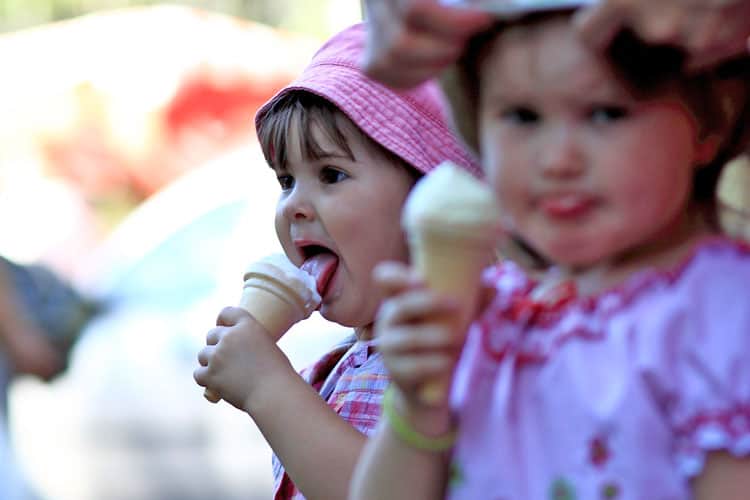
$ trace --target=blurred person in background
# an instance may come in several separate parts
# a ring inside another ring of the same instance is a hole
[[[28,500],[34,498],[15,460],[8,425],[8,393],[11,385],[16,377],[28,375],[49,381],[65,371],[69,353],[81,330],[97,311],[99,306],[81,295],[69,284],[47,268],[37,265],[23,265],[0,256],[0,500]]]
[[[22,374],[34,375],[48,381],[63,369],[64,364],[62,358],[52,345],[45,334],[30,317],[30,313],[20,299],[5,259],[0,259],[0,498],[4,500],[27,500],[33,498],[20,469],[16,462],[9,436],[7,418],[7,398],[10,385],[15,375]]]

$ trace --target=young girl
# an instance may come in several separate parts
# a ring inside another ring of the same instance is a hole
[[[282,188],[275,221],[278,238],[287,256],[296,265],[311,269],[316,278],[322,301],[320,312],[326,319],[354,328],[353,336],[299,376],[262,327],[242,309],[231,307],[222,311],[199,356],[200,367],[195,371],[195,380],[252,417],[274,451],[275,499],[308,498],[330,499],[345,498],[352,470],[366,438],[380,416],[382,393],[388,381],[380,354],[373,347],[372,326],[381,297],[372,284],[372,269],[381,260],[407,261],[406,245],[399,223],[401,207],[415,180],[447,158],[479,176],[480,171],[473,155],[462,146],[447,124],[441,92],[433,82],[399,94],[363,76],[358,67],[364,44],[365,30],[361,23],[339,33],[321,47],[301,76],[265,104],[256,115],[257,133],[267,161]]]
[[[403,263],[378,266],[378,282],[387,295],[376,322],[376,335],[393,383],[384,400],[384,418],[362,454],[351,488],[354,499],[612,499],[747,499],[750,481],[750,248],[717,234],[713,200],[715,180],[726,160],[745,145],[748,114],[748,62],[683,80],[674,74],[649,74],[649,79],[623,80],[622,75],[640,76],[634,68],[615,68],[583,45],[570,21],[571,11],[536,13],[496,27],[471,42],[458,70],[458,84],[450,89],[452,106],[466,141],[476,147],[509,224],[508,229],[548,262],[550,270],[537,280],[515,263],[505,261],[486,271],[487,298],[460,352],[441,319],[455,311],[450,298],[431,294]],[[422,385],[454,373],[451,405],[425,405],[420,397]],[[648,58],[674,55],[673,51],[645,50],[631,39],[613,53],[652,68],[670,67],[665,59],[654,65]]]

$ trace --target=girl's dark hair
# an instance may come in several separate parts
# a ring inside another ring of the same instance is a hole
[[[289,91],[276,100],[260,121],[257,133],[262,150],[267,163],[274,168],[285,169],[288,161],[289,135],[292,130],[296,130],[300,141],[301,154],[307,161],[317,161],[332,152],[322,148],[311,131],[314,126],[344,154],[352,161],[356,160],[344,132],[345,128],[360,134],[366,145],[389,162],[403,167],[412,175],[415,180],[422,176],[421,172],[397,155],[373,140],[350,120],[331,102],[319,96],[303,90]]]

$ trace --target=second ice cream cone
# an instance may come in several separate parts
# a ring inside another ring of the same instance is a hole
[[[500,211],[491,189],[473,176],[449,162],[445,162],[419,181],[408,197],[402,215],[402,224],[407,233],[412,263],[424,279],[428,287],[441,294],[449,295],[459,302],[459,312],[455,318],[451,318],[448,326],[454,335],[463,337],[473,314],[476,310],[480,289],[481,271],[492,262],[501,235]],[[425,384],[421,393],[422,402],[432,405],[444,403],[448,396],[451,377],[449,373],[444,379]]]

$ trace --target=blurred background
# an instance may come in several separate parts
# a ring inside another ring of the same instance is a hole
[[[20,266],[40,266],[57,278],[34,272],[15,284],[33,293],[25,299],[31,321],[47,316],[49,330],[60,329],[63,317],[79,337],[67,353],[67,366],[49,379],[17,372],[9,361],[8,337],[14,318],[0,317],[0,387],[0,500],[255,500],[271,498],[270,451],[250,418],[225,404],[209,405],[192,378],[196,355],[220,308],[238,301],[245,264],[278,248],[271,221],[278,187],[257,146],[252,121],[256,108],[300,72],[318,46],[329,36],[362,17],[358,0],[229,0],[178,2],[107,0],[0,0],[0,256]],[[722,221],[733,234],[750,236],[750,161],[737,162],[722,181]],[[294,327],[280,343],[298,369],[311,361],[347,332],[317,316]],[[3,289],[12,284],[0,274],[0,315],[19,311],[3,307]],[[96,306],[76,316],[80,304]],[[20,480],[25,480],[31,492],[23,493]]]
[[[300,72],[316,48],[330,35],[361,18],[361,4],[355,0],[229,0],[178,2],[99,0],[0,0],[0,256],[22,266],[42,266],[80,295],[77,300],[95,304],[96,314],[85,316],[64,370],[46,381],[37,376],[14,373],[0,351],[0,389],[7,386],[7,410],[0,418],[0,500],[126,500],[254,499],[271,498],[270,451],[249,417],[225,404],[209,405],[192,378],[196,355],[220,308],[238,301],[245,264],[278,248],[272,222],[278,187],[256,144],[252,121],[256,108]],[[346,332],[316,316],[294,327],[280,343],[296,367],[303,367]],[[9,477],[23,477],[33,492],[24,497],[11,485]],[[49,281],[36,282],[36,299],[54,303],[44,293]]]

